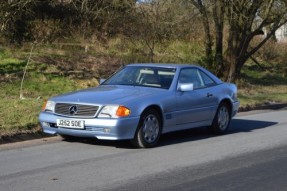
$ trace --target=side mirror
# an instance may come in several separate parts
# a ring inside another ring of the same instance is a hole
[[[107,79],[102,79],[101,77],[100,82],[100,84],[104,83],[106,80]]]
[[[189,91],[193,91],[194,89],[194,87],[193,83],[179,83],[178,90],[179,91],[185,92]]]

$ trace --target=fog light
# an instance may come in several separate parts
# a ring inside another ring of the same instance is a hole
[[[50,123],[46,122],[42,122],[42,126],[50,127]]]
[[[105,128],[102,130],[106,133],[110,133],[111,129],[110,131],[110,128]]]

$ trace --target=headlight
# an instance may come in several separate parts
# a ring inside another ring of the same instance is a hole
[[[54,112],[55,106],[55,102],[53,101],[48,101],[50,100],[46,101],[42,107],[42,111],[49,111]]]
[[[108,106],[104,106],[98,116],[100,118],[113,118],[124,117],[129,116],[131,112],[128,108],[124,106],[114,105],[106,105]]]

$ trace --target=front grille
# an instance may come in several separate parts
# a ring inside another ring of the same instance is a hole
[[[62,115],[69,116],[77,116],[90,117],[94,117],[96,113],[97,112],[99,107],[98,106],[90,105],[75,104],[65,103],[56,103],[55,109],[55,113]]]

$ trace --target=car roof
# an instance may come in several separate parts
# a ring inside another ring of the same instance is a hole
[[[193,64],[174,64],[158,63],[138,63],[134,64],[129,64],[126,66],[136,66],[151,67],[160,67],[175,68],[179,68],[192,67],[190,66],[196,67],[200,67],[200,66]]]
[[[198,68],[205,72],[207,74],[218,84],[222,83],[222,81],[216,76],[212,73],[206,69],[198,65],[192,64],[173,64],[157,63],[138,63],[134,64],[130,64],[126,66],[131,66],[148,67],[158,67],[171,68],[175,68],[179,69],[183,68],[192,67]]]

